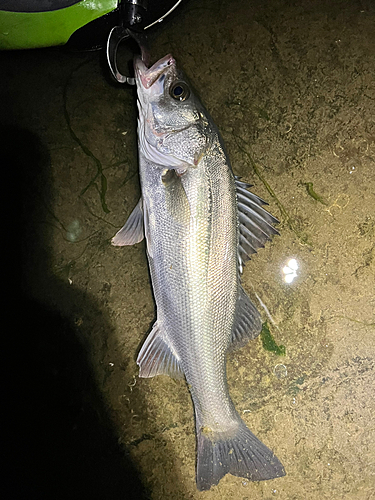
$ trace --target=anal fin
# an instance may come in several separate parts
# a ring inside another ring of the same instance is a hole
[[[167,337],[159,327],[158,322],[156,321],[150,333],[146,339],[141,349],[137,358],[137,363],[140,368],[139,376],[142,378],[150,378],[162,374],[167,375],[173,378],[183,378],[184,374],[182,370],[178,356],[169,342]]]

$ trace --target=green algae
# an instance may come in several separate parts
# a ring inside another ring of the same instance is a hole
[[[312,198],[321,203],[327,206],[328,204],[323,198],[314,191],[312,182],[308,182],[303,184],[306,186],[307,192]]]
[[[274,352],[276,355],[283,356],[285,355],[286,350],[284,345],[278,345],[275,340],[271,333],[267,324],[267,322],[263,322],[262,329],[260,335],[264,349],[271,352]]]

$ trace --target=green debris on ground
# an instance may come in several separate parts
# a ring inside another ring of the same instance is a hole
[[[328,203],[319,195],[314,191],[312,182],[307,182],[303,184],[306,186],[307,192],[312,198],[321,203],[325,205],[328,205]]]
[[[264,322],[262,326],[262,331],[261,329],[260,337],[262,341],[262,344],[265,350],[273,352],[277,355],[282,356],[284,356],[286,351],[285,346],[277,344],[268,327],[267,322]]]

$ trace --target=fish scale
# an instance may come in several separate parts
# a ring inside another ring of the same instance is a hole
[[[197,445],[196,481],[199,490],[205,490],[216,484],[227,472],[254,480],[272,479],[286,474],[282,465],[274,454],[252,434],[237,412],[229,394],[226,373],[226,358],[228,350],[240,347],[260,333],[261,325],[260,315],[242,288],[240,278],[245,262],[277,232],[273,225],[278,221],[262,207],[266,203],[248,190],[249,185],[234,177],[221,137],[214,123],[171,56],[166,56],[148,69],[139,57],[135,61],[139,116],[138,127],[139,165],[142,196],[123,228],[113,237],[112,244],[119,246],[134,244],[146,238],[147,254],[157,311],[156,321],[137,358],[141,378],[163,374],[186,379],[192,398],[195,414]]]

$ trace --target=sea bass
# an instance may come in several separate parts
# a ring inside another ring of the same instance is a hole
[[[197,443],[196,483],[199,490],[207,490],[228,473],[255,481],[271,479],[285,475],[284,467],[273,452],[254,436],[238,414],[229,395],[226,373],[226,356],[228,351],[241,346],[258,335],[261,329],[260,315],[242,288],[240,278],[244,262],[277,231],[273,226],[278,221],[262,207],[266,202],[247,190],[250,186],[234,176],[220,135],[210,116],[195,94],[171,55],[167,55],[148,69],[140,57],[134,60],[139,110],[138,129],[139,164],[142,196],[123,228],[113,237],[112,244],[119,246],[136,244],[145,237],[153,290],[157,308],[157,318],[138,355],[137,362],[140,368],[140,377],[151,377],[162,374],[186,379],[194,405]]]

